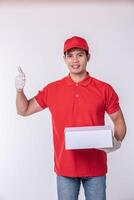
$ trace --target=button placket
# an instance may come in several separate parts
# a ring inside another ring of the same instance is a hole
[[[75,97],[78,98],[79,96],[79,86],[78,88],[79,84],[77,82],[76,85],[76,90]]]

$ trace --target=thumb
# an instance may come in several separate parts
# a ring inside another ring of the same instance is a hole
[[[20,66],[18,68],[19,73],[24,74],[24,73]]]

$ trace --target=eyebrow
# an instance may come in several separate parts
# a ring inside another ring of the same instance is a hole
[[[86,52],[84,50],[80,50],[76,53],[80,54],[78,53],[84,54]],[[67,51],[67,55],[72,54],[74,52],[72,51],[68,52]]]

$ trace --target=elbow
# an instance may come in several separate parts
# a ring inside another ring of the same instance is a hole
[[[127,131],[127,127],[125,123],[124,130],[124,136],[125,138]]]
[[[125,119],[122,126],[123,131],[122,129],[123,135],[122,133],[123,136],[123,140],[126,135],[127,131],[127,127],[125,121]]]
[[[127,131],[127,128],[125,123],[124,126],[122,129],[120,136],[120,140],[123,141],[126,135]]]
[[[114,128],[115,133],[114,134],[117,140],[123,141],[126,135],[127,129],[126,124],[124,123],[119,123],[115,125],[115,130]]]
[[[17,114],[24,117],[27,116],[26,112],[21,112],[17,110]]]

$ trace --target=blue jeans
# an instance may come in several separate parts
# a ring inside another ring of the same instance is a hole
[[[87,200],[106,200],[106,176],[90,177],[73,178],[69,177],[61,176],[57,176],[57,186],[58,200],[78,200],[78,198],[80,187],[81,181],[84,188],[85,198]]]

